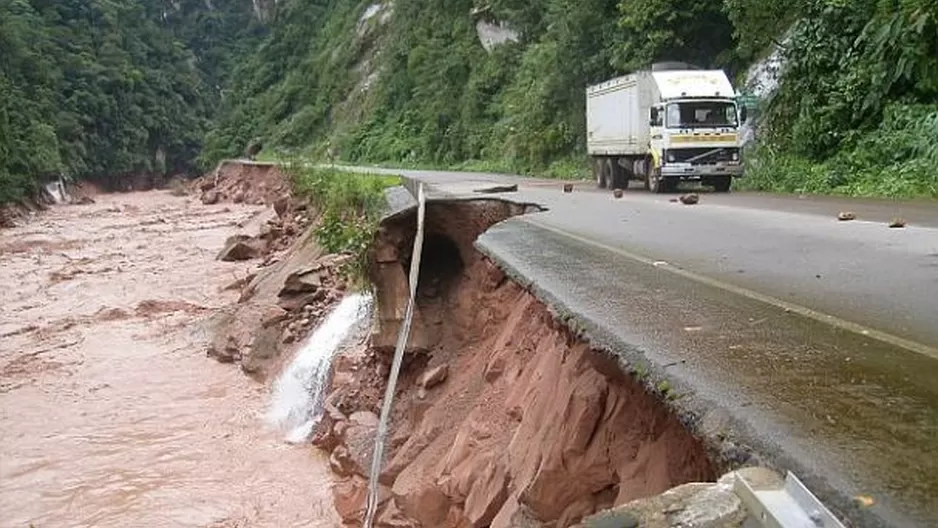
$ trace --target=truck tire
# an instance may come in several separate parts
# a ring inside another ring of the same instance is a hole
[[[614,182],[615,166],[614,158],[607,157],[602,160],[602,183],[601,188],[614,188],[615,180]]]
[[[732,184],[732,176],[719,176],[711,178],[711,183],[714,191],[720,193],[724,193],[729,192]]]
[[[629,180],[627,170],[619,164],[619,158],[611,158],[611,175],[610,186],[613,190],[617,189],[628,190]]]
[[[650,192],[658,194],[668,192],[674,186],[660,175],[660,168],[655,168],[648,171],[646,178],[646,187]]]
[[[605,159],[598,157],[592,157],[592,166],[598,189],[605,189],[607,186],[607,182],[605,172]]]

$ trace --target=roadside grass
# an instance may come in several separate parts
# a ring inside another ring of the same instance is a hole
[[[816,163],[794,155],[770,152],[762,152],[747,168],[745,177],[736,181],[734,185],[737,189],[782,193],[833,195],[856,197],[904,199],[921,198],[938,199],[938,172],[928,163],[920,159],[903,160],[886,165],[862,166],[849,154],[821,163]]]
[[[938,105],[892,105],[886,108],[883,120],[879,127],[863,133],[854,133],[844,140],[834,154],[824,159],[816,160],[770,144],[755,147],[747,153],[746,177],[739,181],[739,188],[772,192],[839,195],[859,197],[909,198],[938,198]]]
[[[481,160],[475,159],[449,164],[438,164],[426,162],[388,161],[358,160],[335,160],[336,164],[343,163],[358,165],[370,165],[384,168],[422,170],[473,172],[514,175],[536,178],[572,180],[587,180],[592,179],[591,169],[588,160],[570,156],[570,157],[555,161],[542,169],[535,169],[505,160]]]
[[[292,176],[297,195],[307,198],[319,212],[320,216],[315,232],[318,244],[328,253],[345,253],[353,255],[353,259],[343,271],[357,289],[366,286],[367,255],[375,236],[381,214],[385,205],[384,190],[401,184],[401,177],[356,172],[293,162],[284,165],[284,169]]]

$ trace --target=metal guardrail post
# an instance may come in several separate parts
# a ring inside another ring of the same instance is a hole
[[[417,231],[413,248],[409,278],[409,298],[403,323],[400,329],[385,394],[375,440],[369,477],[366,515],[363,524],[364,528],[372,528],[378,504],[379,477],[382,464],[385,440],[388,430],[388,423],[404,352],[409,337],[415,302],[415,298],[418,280],[424,235],[425,203],[425,195],[423,185],[418,183],[416,196],[418,201],[417,218]]]

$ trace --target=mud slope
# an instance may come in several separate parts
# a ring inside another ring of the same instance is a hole
[[[472,247],[473,241],[489,225],[523,211],[525,207],[494,200],[428,203],[427,229],[418,295],[418,311],[395,402],[389,450],[383,469],[379,525],[437,527],[570,526],[595,511],[659,493],[686,482],[714,480],[715,475],[700,443],[652,396],[603,355],[573,337],[534,296],[510,280]],[[378,320],[370,349],[340,357],[335,366],[333,390],[326,403],[327,415],[314,442],[329,452],[331,468],[341,479],[334,489],[336,509],[348,525],[360,525],[377,412],[398,324],[406,303],[408,258],[413,242],[413,215],[386,223],[376,244],[374,278],[378,293]]]

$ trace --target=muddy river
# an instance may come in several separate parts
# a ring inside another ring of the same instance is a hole
[[[254,205],[204,206],[196,199],[157,192],[100,196],[94,204],[55,207],[26,225],[0,232],[0,527],[237,527],[338,526],[332,504],[327,460],[313,449],[288,445],[263,419],[270,389],[247,378],[235,368],[204,357],[208,336],[199,323],[217,308],[235,300],[237,293],[223,288],[249,272],[250,264],[223,263],[213,259],[226,237],[237,231],[236,225],[258,211]]]

